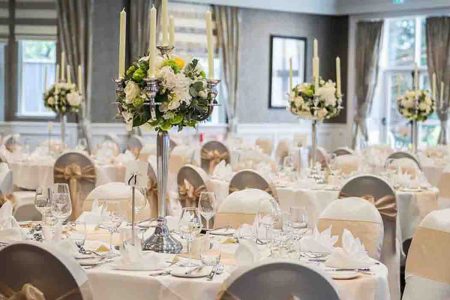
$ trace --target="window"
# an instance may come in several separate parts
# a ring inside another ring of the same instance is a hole
[[[207,51],[205,14],[212,6],[195,4],[175,2],[171,2],[169,6],[169,14],[175,17],[175,50],[178,55],[188,59],[194,57],[199,59],[200,64],[207,73],[208,67],[208,55]],[[224,94],[224,90],[219,83],[218,89],[219,93],[217,99],[222,105],[215,107],[211,116],[206,122],[210,124],[217,124],[225,122],[225,106],[221,100]],[[214,63],[214,72],[217,78],[221,75],[222,66],[220,58],[215,54]]]
[[[420,80],[420,89],[430,89],[426,58],[425,17],[415,16],[389,19],[385,19],[383,48],[380,60],[380,78],[376,94],[372,119],[376,119],[378,114],[379,121],[383,125],[380,130],[379,122],[371,126],[379,136],[374,139],[377,142],[383,142],[388,143],[395,147],[402,148],[406,148],[410,144],[411,128],[409,122],[400,115],[397,109],[396,99],[407,90],[412,88],[413,79],[412,78],[415,64],[418,64]],[[436,145],[439,132],[439,121],[435,113],[425,122],[420,124],[420,143],[424,145]],[[373,128],[376,125],[377,129]]]
[[[18,116],[29,116],[42,117],[52,116],[55,114],[45,109],[42,97],[44,91],[55,81],[56,47],[56,41],[48,40],[20,40],[18,43],[18,93],[19,102],[18,111]]]

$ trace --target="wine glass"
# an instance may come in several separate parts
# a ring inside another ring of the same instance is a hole
[[[45,219],[50,211],[51,213],[51,193],[50,188],[46,187],[38,187],[36,190],[36,196],[35,194],[34,204],[37,210],[41,213],[42,217],[42,220],[46,220]]]
[[[187,251],[189,254],[189,261],[183,266],[187,267],[191,267],[196,266],[192,261],[191,243],[196,236],[200,233],[202,226],[201,217],[197,208],[193,207],[184,207],[182,211],[179,222],[179,230],[181,237],[187,241]]]
[[[288,227],[289,227],[291,231],[300,233],[300,232],[305,230],[308,226],[308,214],[306,208],[302,206],[293,206],[295,207],[290,207],[289,212],[289,216]]]
[[[51,207],[51,211],[54,217],[56,217],[61,224],[72,214],[72,206],[70,194],[68,185],[64,183],[55,183],[52,188]]]
[[[112,244],[113,235],[118,229],[124,220],[124,216],[125,212],[122,211],[122,207],[118,201],[108,200],[103,201],[102,205],[107,208],[106,215],[102,219],[102,223],[100,227],[107,230],[109,233],[109,251],[106,256],[110,258],[116,256],[116,252],[114,251],[113,242]]]
[[[214,215],[215,215],[216,207],[216,200],[214,192],[202,192],[200,195],[198,205],[199,211],[202,217],[205,219],[206,223],[206,230],[208,231],[210,230],[209,226],[209,222]]]
[[[80,138],[78,141],[77,148],[76,146],[77,150],[83,151],[87,149],[87,142],[86,138]]]

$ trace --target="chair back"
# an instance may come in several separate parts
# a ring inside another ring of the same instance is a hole
[[[335,169],[339,171],[344,175],[349,175],[356,172],[360,169],[361,161],[360,157],[356,155],[350,154],[346,154],[344,155],[340,155],[334,158],[333,167]]]
[[[193,164],[195,152],[195,148],[185,145],[181,145],[179,146],[175,146],[169,155],[169,174],[174,174],[174,176],[176,176],[181,168],[185,165],[189,164]]]
[[[321,232],[332,225],[332,234],[340,237],[336,245],[341,247],[342,239],[342,234],[344,229],[348,229],[355,237],[359,238],[364,245],[367,251],[369,256],[376,259],[380,259],[383,240],[383,223],[379,212],[373,205],[364,199],[356,197],[350,197],[331,202],[320,215],[318,223],[318,228]]]
[[[87,195],[86,199],[83,203],[83,211],[90,211],[92,207],[92,203],[96,200],[101,201],[108,211],[115,212],[126,218],[129,223],[131,220],[132,210],[131,206],[132,196],[132,190],[130,186],[123,182],[110,182],[96,187]],[[149,205],[148,204],[141,210],[136,212],[136,221],[142,221],[150,218],[150,212]],[[141,189],[136,189],[135,193],[136,201],[143,202],[147,202],[147,200],[141,191]]]
[[[354,154],[354,151],[351,149],[347,147],[340,147],[333,151],[333,155],[334,154],[337,156],[347,155],[351,155]]]
[[[0,195],[3,196],[10,195],[13,191],[13,176],[12,172],[9,168],[7,163],[0,163]]]
[[[226,226],[230,226],[234,228],[238,228],[243,224],[253,224],[255,217],[259,210],[267,210],[267,212],[273,211],[273,209],[278,210],[278,204],[270,194],[258,189],[246,189],[234,192],[226,197],[221,203],[217,210],[214,222],[214,227],[218,228]]]
[[[249,188],[262,190],[268,193],[277,199],[276,189],[274,187],[269,181],[260,174],[254,170],[246,169],[247,170],[242,170],[233,175],[230,182],[229,187],[229,193],[231,193]]]
[[[387,158],[386,163],[387,164],[390,160],[407,159],[412,160],[417,166],[420,169],[418,170],[422,170],[421,164],[420,163],[416,157],[412,154],[408,152],[400,151],[390,154]]]
[[[271,139],[267,138],[257,138],[255,142],[256,146],[258,146],[261,150],[264,153],[270,156],[272,154],[273,148],[273,143]]]
[[[9,152],[14,152],[20,148],[20,135],[18,134],[11,134],[6,136],[5,136],[3,140],[3,144]]]
[[[89,300],[93,298],[91,290],[86,273],[74,259],[54,249],[41,243],[31,242],[22,242],[9,245],[0,251],[0,294],[7,295],[9,300],[12,295],[16,294],[17,299],[24,299],[23,293],[21,298],[16,292],[22,291],[25,284],[29,289],[36,289],[42,293],[41,297],[25,299],[73,299]]]
[[[122,143],[120,139],[117,135],[112,133],[109,133],[105,135],[104,140],[106,141],[110,141],[117,145],[119,152],[122,152],[122,146],[121,148]]]
[[[54,168],[54,183],[67,183],[69,186],[72,205],[72,212],[71,219],[74,220],[79,216],[83,202],[87,195],[94,189],[96,182],[96,174],[95,165],[89,157],[80,152],[68,152],[63,154],[55,161]]]
[[[204,170],[200,168],[196,167],[192,165],[184,165],[180,170],[177,176],[178,192],[179,201],[182,207],[198,207],[198,202],[201,192],[207,192],[206,182],[208,181],[208,176]]]
[[[450,299],[450,209],[432,211],[422,221],[415,232],[408,254],[405,273],[406,284],[402,300],[438,300]]]
[[[145,144],[143,138],[137,135],[134,135],[130,136],[127,142],[127,150],[128,150],[134,154],[136,158],[138,158],[141,151]]]
[[[316,154],[316,160],[319,164],[320,162],[321,167],[324,168],[328,166],[328,162],[329,158],[327,152],[324,148],[320,147],[317,147]],[[306,149],[306,150],[308,153],[308,162],[311,162],[313,157],[312,154],[313,156],[312,146],[308,146]]]
[[[297,262],[276,260],[261,262],[257,264],[237,269],[225,280],[224,289],[216,298],[221,300],[238,299],[257,299],[261,300],[284,299],[319,300],[338,300],[339,296],[336,288],[333,282],[320,270],[310,265],[305,265]]]
[[[386,181],[379,177],[372,175],[361,175],[349,179],[342,187],[340,193],[341,197],[360,197],[369,200],[373,203],[380,213],[382,217],[384,226],[384,234],[383,247],[381,253],[381,261],[389,268],[389,278],[390,290],[392,298],[400,297],[400,257],[401,253],[400,244],[400,235],[399,224],[397,216],[397,210],[396,195],[394,189]]]
[[[278,143],[275,151],[275,155],[276,163],[280,165],[282,165],[284,161],[284,158],[288,156],[290,151],[290,141],[287,139],[281,139]]]
[[[226,146],[222,143],[218,141],[209,141],[202,146],[200,155],[201,159],[201,168],[207,172],[208,174],[212,174],[215,167],[224,159],[226,163],[230,163],[230,152]]]

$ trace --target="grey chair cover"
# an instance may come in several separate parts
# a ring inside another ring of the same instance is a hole
[[[72,213],[71,218],[72,220],[77,218],[81,212],[82,204],[87,195],[95,188],[96,182],[96,176],[95,165],[88,156],[80,152],[68,152],[61,155],[56,161],[54,167],[54,183],[67,183],[69,186],[72,203]]]
[[[16,243],[3,248],[0,252],[0,289],[9,289],[15,291],[19,291],[23,285],[28,283],[32,285],[43,293],[46,299],[83,300],[89,300],[93,298],[86,273],[74,259],[46,246],[41,243],[31,242],[24,243]]]
[[[420,170],[422,170],[422,167],[418,159],[412,154],[408,152],[400,151],[390,154],[387,158],[386,163],[390,160],[395,159],[393,160],[398,159],[404,158],[409,159],[415,162]]]
[[[379,208],[383,220],[384,228],[384,235],[383,246],[380,260],[387,266],[389,271],[388,275],[391,298],[396,299],[400,297],[400,263],[401,249],[400,242],[397,237],[399,225],[398,218],[393,219],[384,215]],[[376,199],[380,199],[387,196],[392,196],[396,200],[396,195],[394,190],[385,180],[373,175],[362,175],[350,179],[342,186],[340,194],[346,197],[363,197],[370,195]]]
[[[184,165],[179,171],[177,176],[178,192],[179,200],[182,207],[197,207],[200,194],[207,191],[206,183],[207,177],[206,173],[203,170],[192,165]]]
[[[317,147],[316,154],[316,161],[321,164],[322,168],[324,168],[328,166],[328,156],[327,152],[324,148],[320,147]],[[311,162],[312,160],[312,146],[305,147],[308,154],[308,162]],[[304,167],[308,167],[306,166],[301,166]]]
[[[18,148],[20,147],[20,143],[19,138],[20,140],[20,135],[16,134],[10,134],[12,135],[7,135],[3,140],[3,145],[5,146],[8,151],[13,152]]]
[[[248,169],[245,170],[242,170],[236,173],[232,178],[229,185],[229,192],[230,194],[236,191],[244,190],[245,189],[250,188],[262,190],[268,193],[277,200],[276,190],[271,183],[256,171]]]
[[[337,156],[346,155],[350,155],[354,153],[353,150],[350,149],[346,147],[343,147],[339,148],[333,151],[333,155],[334,154]]]
[[[287,261],[271,261],[269,262],[264,262],[241,269],[238,269],[232,273],[225,286],[224,291],[220,292],[217,298],[221,300],[238,299],[245,300],[249,299],[268,300],[286,300],[290,299],[313,300],[338,300],[339,298],[337,291],[333,283],[320,271],[312,267],[295,262]]]
[[[145,144],[143,138],[137,135],[133,135],[128,139],[127,144],[127,150],[128,150],[133,153],[138,158],[141,151]]]
[[[201,151],[201,168],[209,174],[211,174],[216,166],[224,159],[226,163],[230,163],[230,152],[226,146],[222,143],[218,141],[209,141],[202,146]]]

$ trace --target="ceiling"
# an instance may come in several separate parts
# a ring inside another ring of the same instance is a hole
[[[271,10],[312,14],[333,15],[350,15],[374,13],[400,11],[409,11],[442,8],[450,8],[450,0],[396,0],[404,2],[400,4],[394,4],[392,0],[176,0],[183,2],[193,2],[207,4],[212,4]]]

